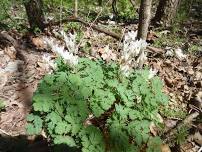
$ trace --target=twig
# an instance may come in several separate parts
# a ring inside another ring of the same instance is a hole
[[[102,9],[97,15],[93,22],[91,23],[89,23],[78,17],[74,15],[73,17],[66,18],[66,19],[54,22],[51,22],[44,25],[47,27],[54,26],[59,24],[60,26],[62,23],[71,22],[79,22],[85,25],[85,26],[89,26],[88,27],[98,31],[98,32],[105,33],[105,34],[110,36],[118,40],[121,40],[122,36],[121,34],[118,34],[104,29],[100,28],[99,27],[94,25],[94,24],[102,12]],[[110,1],[109,1],[105,4],[107,5]]]
[[[54,26],[60,24],[60,23],[73,22],[79,22],[85,25],[86,26],[88,26],[95,30],[99,31],[97,32],[105,33],[105,34],[110,36],[118,40],[122,39],[121,38],[121,35],[107,30],[103,29],[91,24],[92,23],[89,23],[81,19],[81,18],[70,17],[65,19],[64,19],[60,21],[52,22],[46,24],[46,27]]]
[[[79,22],[87,26],[90,26],[91,25],[91,28],[98,31],[106,34],[118,40],[122,39],[121,38],[121,35],[107,30],[97,27],[99,26],[92,25],[84,21],[80,19],[79,18]]]
[[[163,53],[163,49],[158,48],[150,46],[147,46],[147,49],[154,53],[159,53],[159,54]]]
[[[3,132],[1,133],[8,135],[6,136],[10,136],[10,134],[5,131],[1,129],[0,128],[0,132]]]

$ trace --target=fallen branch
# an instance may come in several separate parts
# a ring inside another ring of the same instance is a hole
[[[164,52],[164,50],[163,49],[150,46],[147,46],[147,49],[154,53],[159,53],[160,54]]]
[[[47,27],[58,25],[62,23],[71,22],[78,22],[84,24],[86,26],[88,26],[97,31],[103,33],[112,37],[118,40],[122,39],[121,38],[121,35],[107,30],[101,28],[97,26],[93,25],[92,24],[85,21],[80,18],[70,17],[63,20],[54,22],[47,23],[46,26]]]

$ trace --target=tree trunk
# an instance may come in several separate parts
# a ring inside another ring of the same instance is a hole
[[[160,0],[157,9],[154,19],[153,18],[154,23],[159,24],[165,27],[166,27],[170,26],[173,21],[173,20],[176,16],[177,10],[180,3],[180,0]]]
[[[44,31],[45,25],[44,20],[45,22],[45,19],[43,11],[43,1],[41,0],[26,0],[24,3],[24,4],[26,11],[27,15],[31,30],[35,30],[33,29],[38,28],[43,31]]]
[[[76,17],[77,19],[78,15],[78,0],[75,0],[74,5],[74,17]]]
[[[148,28],[150,23],[151,13],[152,0],[141,0],[141,3],[139,13],[139,18],[138,33],[137,38],[140,39],[140,38],[144,40],[146,40],[147,36]]]

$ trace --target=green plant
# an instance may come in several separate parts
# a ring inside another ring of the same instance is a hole
[[[189,48],[188,49],[189,52],[193,53],[197,52],[201,50],[201,46],[197,44],[191,44]]]
[[[23,4],[23,0],[2,0],[0,4],[0,29],[7,30],[11,28],[16,28],[14,29],[18,30],[22,32],[25,32],[26,30],[26,15],[24,7],[22,4]]]
[[[185,41],[187,40],[185,38],[180,36],[180,34],[175,34],[179,32],[179,28],[178,27],[174,27],[173,25],[173,29],[172,33],[171,33],[167,35],[162,35],[158,34],[159,36],[160,37],[156,40],[155,40],[153,45],[156,47],[160,47],[171,46],[183,46]]]
[[[147,152],[160,151],[161,138],[151,136],[149,127],[152,122],[158,122],[156,115],[160,106],[167,103],[168,97],[162,93],[162,81],[157,77],[148,80],[149,70],[137,70],[130,75],[130,77],[124,77],[120,72],[119,65],[115,63],[111,63],[107,64],[102,61],[95,61],[85,58],[80,58],[78,65],[72,68],[67,65],[65,65],[61,59],[57,60],[58,69],[55,73],[45,76],[34,95],[33,100],[33,108],[34,112],[28,116],[28,122],[27,130],[29,134],[39,134],[43,128],[54,144],[65,144],[71,147],[75,147],[82,150],[82,152],[102,152],[106,151],[115,152],[127,152],[138,151],[143,148],[147,148]]]
[[[116,5],[114,7],[116,8],[114,8],[115,10],[113,11],[118,11],[115,13],[119,13],[116,15],[120,15],[118,16],[126,19],[134,18],[134,17],[136,18],[138,14],[137,15],[134,7],[131,3],[130,0],[118,0],[117,2],[116,0]]]
[[[1,7],[0,12],[0,21],[2,21],[8,18],[9,18],[8,10],[11,5],[11,1],[7,0],[2,0],[0,4],[0,9]]]
[[[164,106],[166,107],[163,107],[162,111],[161,109],[161,114],[166,117],[171,117],[183,119],[187,116],[187,112],[184,110],[180,108],[178,108],[170,109],[169,106]]]
[[[179,6],[175,20],[175,22],[180,23],[180,24],[187,20],[190,16],[191,9],[193,4],[193,0],[189,1],[185,0],[183,0],[180,2],[180,6]]]
[[[188,135],[188,130],[189,128],[185,126],[180,127],[177,131],[176,136],[175,134],[177,144],[183,144],[185,141]]]
[[[4,102],[0,99],[0,111],[4,109],[5,107],[5,106]]]

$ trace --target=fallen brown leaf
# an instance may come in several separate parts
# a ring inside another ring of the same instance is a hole
[[[36,38],[32,38],[32,42],[36,47],[40,49],[44,49],[45,48],[45,44],[43,39],[39,37],[34,37]]]
[[[15,48],[16,47],[10,46],[11,47],[7,46],[9,47],[5,47],[4,51],[6,55],[7,54],[11,59],[16,59],[16,56],[17,52]]]
[[[165,51],[163,49],[150,46],[147,46],[147,49],[155,53],[163,53]]]

